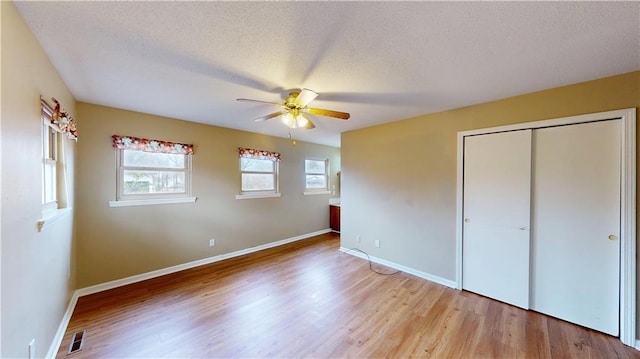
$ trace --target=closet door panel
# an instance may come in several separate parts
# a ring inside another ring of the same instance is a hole
[[[529,292],[529,248],[530,196],[531,164],[531,130],[518,131],[466,137],[464,145],[464,205],[463,248],[463,289],[467,290],[524,308],[528,308]]]
[[[619,328],[619,298],[620,170],[620,144],[621,124],[619,119],[575,125],[540,129],[533,131],[533,166],[531,254],[531,308],[542,313],[617,336]]]

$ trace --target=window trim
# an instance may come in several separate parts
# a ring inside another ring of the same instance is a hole
[[[196,197],[192,196],[192,156],[189,154],[183,154],[185,157],[185,168],[179,168],[155,167],[123,166],[124,151],[136,151],[138,150],[123,148],[115,148],[116,176],[116,201],[109,201],[109,207],[119,207],[148,205],[178,203],[191,203],[196,201]],[[135,169],[150,171],[185,172],[185,191],[177,193],[132,194],[124,194],[124,170],[135,170]]]
[[[304,189],[303,195],[322,195],[331,194],[330,187],[330,164],[328,158],[305,157],[304,161],[305,161],[303,168],[304,173],[303,177]],[[325,181],[326,187],[322,188],[308,188],[306,184],[306,179],[308,175],[325,176]],[[325,164],[325,173],[307,172],[306,169],[306,160],[315,161],[323,161]]]
[[[161,198],[143,199],[129,200],[109,201],[109,207],[113,208],[116,207],[143,206],[148,205],[169,204],[186,203],[194,203],[197,201],[197,197],[182,197],[180,198]]]
[[[41,232],[49,227],[61,219],[72,213],[72,207],[67,207],[65,208],[61,208],[57,209],[44,213],[42,218],[36,222],[38,232]]]
[[[276,193],[273,192],[269,193],[249,193],[239,194],[235,196],[235,199],[240,200],[249,199],[270,198],[277,198],[281,197],[281,193]]]

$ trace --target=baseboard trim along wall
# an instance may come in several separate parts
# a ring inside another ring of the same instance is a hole
[[[57,331],[50,346],[45,358],[49,359],[54,359],[63,340],[68,325],[79,297],[77,289],[73,293],[67,307]]]
[[[369,259],[373,262],[379,264],[422,278],[438,284],[453,288],[456,288],[456,281],[449,280],[424,272],[420,271],[401,265],[382,259],[369,255]],[[367,260],[367,256],[361,252],[349,249],[344,247],[340,247],[340,251],[346,254],[348,254]]]
[[[77,302],[80,297],[127,285],[196,267],[217,262],[279,246],[331,232],[331,228],[322,230],[293,237],[233,252],[206,258],[162,269],[140,274],[83,288],[77,289],[73,294],[54,338],[47,353],[46,358],[54,359],[63,340],[64,336]]]

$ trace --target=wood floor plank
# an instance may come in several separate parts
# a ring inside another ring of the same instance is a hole
[[[636,358],[640,358],[640,352],[624,345],[616,338],[536,313],[507,305],[472,293],[458,291],[404,273],[388,276],[373,273],[365,260],[339,252],[339,235],[327,234],[283,246],[179,272],[80,298],[56,358],[273,358]],[[70,355],[66,354],[73,332],[87,330],[83,350]],[[375,265],[380,270],[392,272],[389,268]]]

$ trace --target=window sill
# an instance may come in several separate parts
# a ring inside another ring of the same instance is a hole
[[[303,192],[303,195],[324,195],[331,194],[331,191],[307,191]]]
[[[43,218],[36,222],[38,232],[41,232],[52,225],[56,222],[70,214],[72,212],[72,208],[64,208],[48,211],[47,213],[43,214]]]
[[[239,194],[234,197],[238,200],[248,199],[269,198],[274,198],[281,197],[281,193],[248,193],[246,194]]]
[[[197,197],[183,197],[181,198],[175,198],[153,199],[125,200],[113,201],[109,201],[109,207],[123,207],[134,206],[155,205],[166,204],[189,203],[193,203],[197,201]]]

